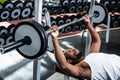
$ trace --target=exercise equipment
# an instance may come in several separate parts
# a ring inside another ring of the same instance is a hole
[[[19,18],[21,14],[21,8],[17,7],[11,9],[10,20],[16,20],[19,19],[17,20],[21,19]]]
[[[10,24],[7,28],[7,30],[11,36],[13,34],[14,28],[17,26],[14,24]]]
[[[2,3],[0,1],[0,9],[4,8],[3,7]]]
[[[0,9],[0,21],[8,21],[9,19],[10,13],[9,9],[8,9],[2,8],[4,9]]]
[[[1,37],[0,38],[0,47],[4,45],[5,43],[5,39]]]
[[[9,1],[5,1],[3,4],[3,7],[7,9],[12,9],[14,5],[13,4],[12,2],[8,0]]]
[[[2,38],[7,37],[8,33],[8,32],[5,26],[0,26],[0,37],[4,37]]]
[[[24,21],[19,23],[18,23],[15,28],[13,33],[13,35],[14,33],[13,38],[15,42],[1,47],[0,52],[3,54],[7,52],[8,52],[13,49],[17,49],[18,52],[23,56],[29,59],[33,59],[38,57],[42,55],[47,50],[48,40],[47,35],[52,32],[53,32],[53,30],[49,30],[45,31],[44,28],[45,27],[35,21]],[[84,17],[83,17],[79,19],[65,24],[58,26],[58,28],[59,30],[65,27],[79,22],[84,20],[86,18]],[[98,13],[93,13],[95,14],[90,16],[93,17],[95,17],[99,19],[99,17],[101,13],[100,12],[98,16]]]
[[[15,7],[23,8],[24,7],[24,3],[22,1],[18,0],[19,1],[15,1],[14,4]]]
[[[23,19],[28,18],[29,18],[30,14],[31,14],[31,10],[30,7],[24,7],[23,9],[22,7],[21,16]]]

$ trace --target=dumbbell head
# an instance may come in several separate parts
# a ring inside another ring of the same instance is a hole
[[[14,6],[16,7],[23,8],[24,4],[22,1],[18,0],[14,2]]]
[[[0,1],[0,9],[4,8],[3,7],[2,3]]]
[[[21,8],[17,7],[16,7],[11,9],[10,20],[17,20],[18,19],[19,21],[21,13]]]
[[[13,35],[14,28],[17,26],[15,24],[11,24],[7,27],[7,31],[8,31],[10,35]]]
[[[24,5],[25,7],[29,7],[33,8],[34,6],[34,2],[30,0],[25,0]]]
[[[0,20],[3,21],[8,21],[9,19],[10,13],[9,9],[2,8],[4,9],[0,9]]]
[[[4,44],[5,46],[5,38],[1,37],[0,38],[0,46],[1,48]]]
[[[13,2],[9,1],[5,1],[3,4],[3,7],[7,9],[12,9],[14,7]]]
[[[72,21],[70,17],[71,16],[66,15],[65,14],[63,18],[65,23],[68,23]]]
[[[0,26],[0,37],[3,37],[4,38],[8,36],[8,32],[5,26]]]
[[[60,0],[60,4],[63,6],[68,5],[69,4],[69,0]]]
[[[55,18],[51,16],[50,18],[51,22],[51,26],[56,25],[57,25],[57,22]]]
[[[78,4],[76,4],[76,12],[81,12],[83,8],[82,4],[80,3]]]
[[[61,16],[57,16],[59,17],[56,17],[57,25],[59,26],[64,24],[65,23],[62,17]],[[61,33],[65,32],[64,31],[64,28],[63,28],[58,31]]]
[[[29,17],[31,13],[31,8],[29,7],[23,7],[22,10],[21,15],[22,19],[29,18]]]

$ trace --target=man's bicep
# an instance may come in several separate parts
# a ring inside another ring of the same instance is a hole
[[[74,65],[69,64],[66,66],[67,67],[62,70],[64,71],[70,75],[74,77],[78,77],[79,75],[79,67]]]
[[[90,51],[90,53],[98,53],[100,50],[100,44],[99,43],[96,43],[92,44]]]

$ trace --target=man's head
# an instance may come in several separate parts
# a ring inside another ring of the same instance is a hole
[[[68,62],[72,64],[75,64],[81,61],[82,59],[83,61],[82,57],[83,59],[82,54],[82,52],[77,49],[68,49],[63,51]]]

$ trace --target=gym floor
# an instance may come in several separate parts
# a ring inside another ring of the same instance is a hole
[[[33,80],[33,61],[28,59],[23,58],[21,55],[14,50],[15,51],[12,51],[3,55],[0,55],[0,80]],[[119,27],[117,28],[111,29],[110,32],[110,39],[109,43],[105,43],[105,37],[106,31],[103,31],[105,30],[99,32],[100,36],[102,41],[101,52],[105,52],[111,54],[115,54],[120,55],[120,39],[119,37],[120,33],[120,29]],[[84,50],[84,45],[85,45],[83,41],[82,40],[81,36],[78,33],[77,35],[65,38],[63,38],[59,39],[61,47],[65,49],[69,47],[73,47]],[[64,75],[60,73],[56,72],[56,73],[52,75],[52,76],[47,79],[48,80],[64,80]],[[77,80],[77,79],[70,77],[70,80]],[[79,44],[81,45],[78,45]]]

